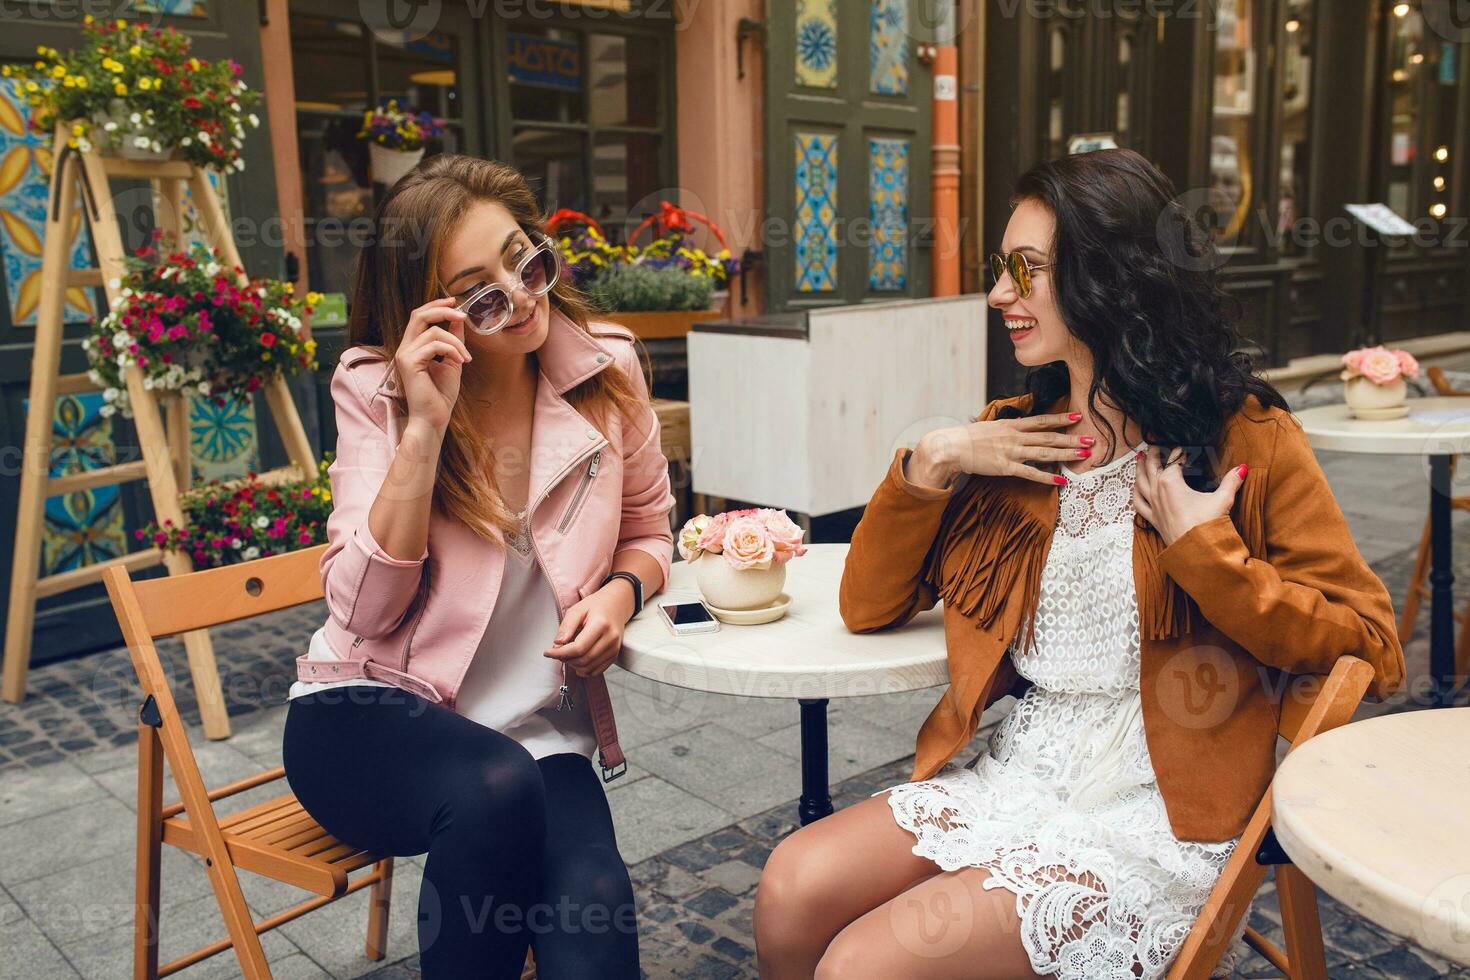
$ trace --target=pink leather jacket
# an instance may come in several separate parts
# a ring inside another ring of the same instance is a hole
[[[431,514],[427,551],[415,561],[392,558],[374,540],[366,520],[393,458],[408,412],[392,363],[372,348],[354,347],[344,351],[330,383],[338,427],[337,455],[329,470],[333,500],[321,570],[329,615],[324,636],[343,664],[298,658],[298,677],[309,682],[364,677],[387,682],[453,709],[460,685],[491,616],[504,570],[505,550],[436,510]],[[600,588],[617,552],[639,548],[656,558],[667,577],[672,553],[670,514],[674,501],[654,413],[637,426],[615,422],[603,433],[562,396],[574,386],[615,362],[646,399],[647,389],[631,332],[619,325],[594,321],[585,332],[553,306],[547,339],[537,353],[540,372],[534,409],[530,464],[529,522],[536,553],[553,590],[559,614]],[[605,779],[615,778],[622,759],[604,677],[581,678],[558,661],[545,657],[543,698],[554,701],[565,683],[573,700],[585,695],[592,712]]]

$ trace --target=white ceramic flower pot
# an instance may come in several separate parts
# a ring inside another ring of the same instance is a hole
[[[749,610],[771,605],[781,594],[785,579],[785,565],[774,565],[767,569],[736,569],[720,554],[705,552],[694,560],[696,582],[705,601],[712,606],[728,610]]]
[[[1406,380],[1401,377],[1386,385],[1378,385],[1362,375],[1345,380],[1344,386],[1345,401],[1354,417],[1362,419],[1377,420],[1399,418],[1408,415]]]
[[[372,180],[390,187],[421,161],[425,152],[423,147],[410,151],[395,150],[376,143],[369,143]]]

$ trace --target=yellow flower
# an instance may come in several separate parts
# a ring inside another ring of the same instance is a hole
[[[28,81],[25,85],[25,90],[29,93],[34,93],[39,91],[39,85],[33,81]]]
[[[64,87],[76,87],[76,78],[73,76],[67,75],[63,80]]]
[[[64,66],[58,64],[52,68],[51,73],[53,78],[63,78],[66,74],[66,70]]]
[[[71,131],[74,135],[81,136],[84,132],[84,128],[82,124],[78,122],[74,122],[71,127]]]
[[[307,302],[311,305],[316,305],[322,302],[324,298],[324,294],[314,291],[309,291],[307,294]]]
[[[47,64],[43,61],[39,60],[35,62],[35,68],[39,70],[44,70]]]
[[[114,87],[115,93],[120,96],[128,94],[127,86],[121,82],[117,82]]]
[[[95,21],[91,14],[84,15],[84,24],[91,24]]]
[[[137,81],[138,88],[142,91],[148,91],[153,85],[153,80],[148,77],[142,77]]]
[[[331,494],[329,490],[322,490],[322,498],[324,502],[330,502],[331,498]],[[312,366],[315,368],[315,365]]]
[[[86,75],[76,76],[76,86],[84,88],[88,87],[88,79]]]
[[[36,49],[36,53],[40,55],[45,55],[46,51],[46,45],[38,45]]]
[[[141,56],[142,50],[140,46],[134,43],[129,49],[129,54],[134,57],[138,57]]]
[[[262,352],[261,358],[263,361],[267,361],[271,360],[271,355],[269,351],[264,351],[266,352]]]
[[[127,28],[127,21],[123,19],[118,19],[115,26],[120,30]]]
[[[78,148],[79,144],[77,139],[73,137],[68,140],[68,146],[73,149]]]

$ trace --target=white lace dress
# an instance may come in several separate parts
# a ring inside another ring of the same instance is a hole
[[[892,786],[889,801],[897,822],[916,836],[913,853],[931,859],[946,871],[975,865],[991,871],[985,888],[1004,887],[1015,893],[1022,941],[1037,974],[1104,980],[1163,977],[1236,844],[1180,842],[1171,831],[1145,740],[1139,689],[1140,626],[1132,568],[1134,452],[1070,478],[1060,489],[1059,517],[1042,575],[1033,651],[1010,650],[1017,672],[1034,683],[992,734],[988,748],[962,767],[949,762],[929,780]]]

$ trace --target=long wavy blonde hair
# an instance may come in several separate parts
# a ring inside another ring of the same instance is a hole
[[[524,230],[544,232],[544,217],[527,182],[517,170],[501,162],[462,155],[441,154],[423,161],[395,184],[376,209],[373,239],[359,253],[348,332],[349,343],[378,348],[391,360],[399,346],[408,317],[414,309],[438,297],[439,257],[443,246],[472,205],[483,200],[503,205]],[[434,492],[434,508],[464,523],[481,536],[496,541],[518,525],[495,479],[493,446],[471,422],[465,399],[458,399],[453,409],[441,452]],[[566,398],[604,432],[615,410],[630,420],[649,419],[652,411],[627,376],[613,363],[567,392]],[[585,330],[593,309],[584,295],[563,275],[552,288],[548,301],[580,329]]]

